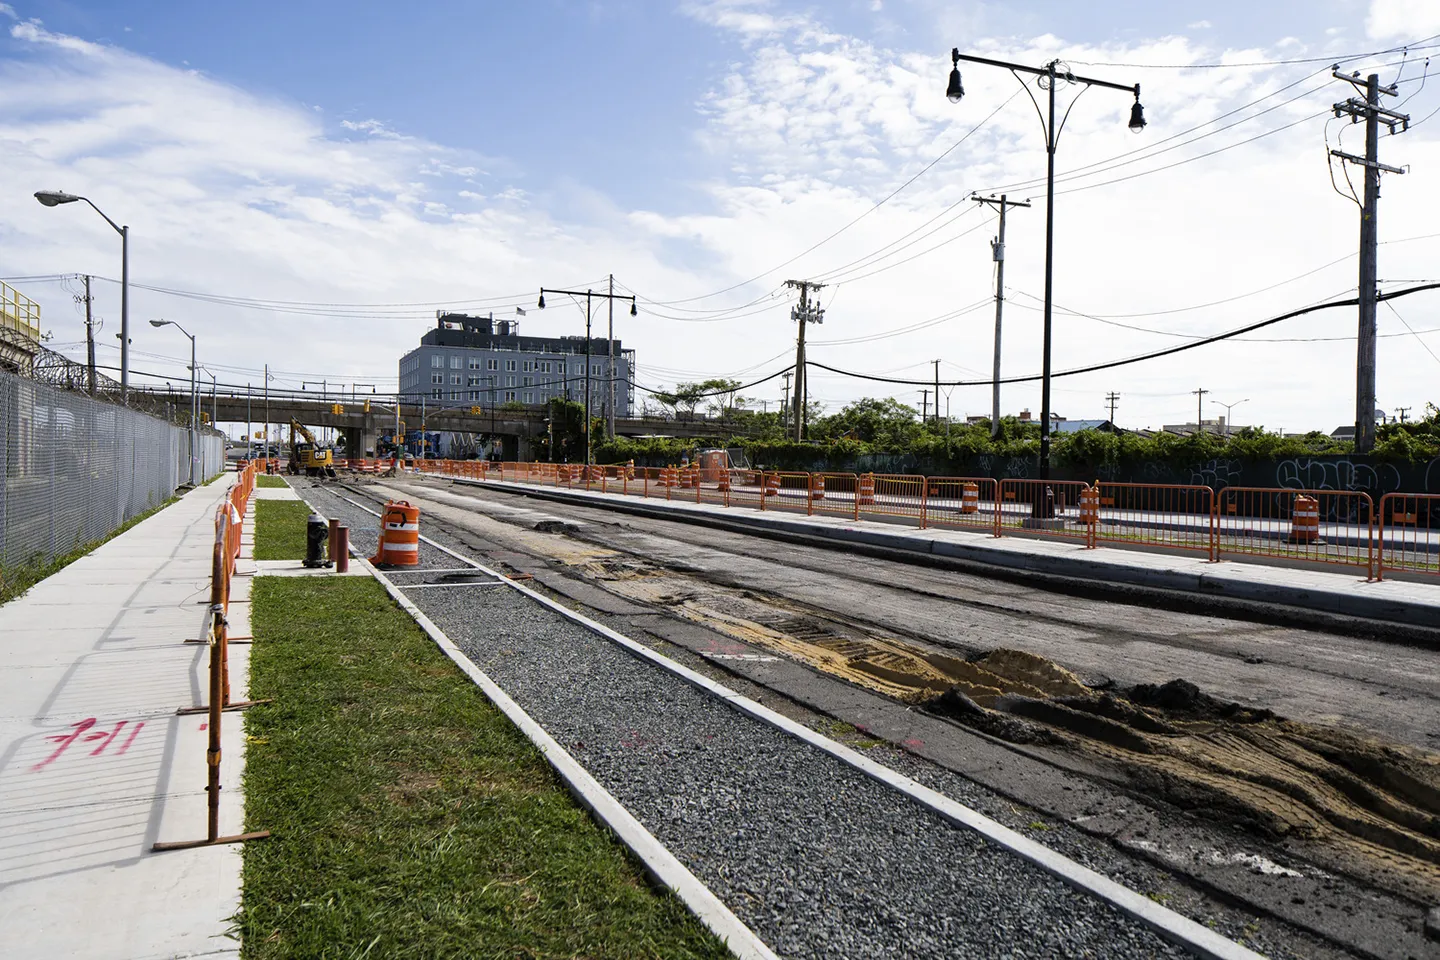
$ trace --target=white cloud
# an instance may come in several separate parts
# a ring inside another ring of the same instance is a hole
[[[1367,34],[1373,39],[1402,41],[1415,39],[1440,32],[1440,4],[1430,0],[1371,0],[1366,23]]]
[[[1212,29],[1212,23],[1208,20],[1201,19],[1187,24],[1187,29],[1196,30]]]
[[[396,140],[409,139],[391,129],[382,121],[374,119],[367,119],[360,121],[341,120],[341,126],[348,130],[364,133],[373,137]]]
[[[6,3],[0,3],[0,15],[8,16],[12,19],[19,20],[18,16],[13,7]]]

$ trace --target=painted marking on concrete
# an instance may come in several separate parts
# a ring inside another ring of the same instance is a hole
[[[92,743],[100,741],[87,755],[91,757],[99,756],[115,741],[126,727],[131,725],[131,720],[120,720],[108,731],[94,729],[98,718],[88,717],[71,724],[73,730],[68,733],[47,735],[44,739],[59,745],[50,755],[29,768],[30,773],[38,772],[57,760],[73,745],[78,742]],[[144,725],[145,721],[139,721],[132,725],[130,735],[113,755],[120,756],[126,752]]]

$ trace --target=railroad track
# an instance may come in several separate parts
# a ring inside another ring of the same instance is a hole
[[[412,601],[537,719],[782,956],[993,956],[1008,942],[1029,956],[1257,956],[1247,949],[954,800],[728,690],[658,654],[513,584],[510,590],[438,586],[463,568],[491,572],[465,548],[457,550],[426,537],[421,559],[432,569],[395,577]],[[370,490],[301,490],[319,510],[350,519],[357,551],[367,548]]]

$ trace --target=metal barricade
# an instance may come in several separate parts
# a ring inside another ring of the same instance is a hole
[[[1098,518],[1093,525],[1092,546],[1102,542],[1203,552],[1211,560],[1215,560],[1214,516],[1215,494],[1210,486],[1141,484],[1098,482]]]
[[[1089,526],[1080,521],[1079,506],[1082,492],[1088,488],[1088,484],[1078,481],[1015,479],[1004,479],[999,484],[1000,499],[995,515],[995,534],[999,536],[1006,533],[1052,537],[1089,541]]]
[[[731,470],[730,475],[730,488],[725,499],[725,506],[758,509],[764,509],[764,477],[761,472],[752,470]]]
[[[991,478],[963,477],[925,477],[921,522],[922,528],[931,526],[981,531],[995,535],[998,506],[997,498],[998,482]]]
[[[779,510],[803,512],[808,515],[812,512],[810,495],[811,483],[810,473],[775,471],[763,471],[764,489],[769,492],[762,496],[760,509],[765,510]]]
[[[855,473],[810,473],[811,481],[809,492],[811,515],[836,515],[858,520],[859,500],[858,494],[859,478]]]
[[[1363,568],[1370,579],[1374,574],[1376,518],[1371,497],[1364,492],[1270,488],[1227,487],[1216,496],[1214,517],[1215,559],[1230,554]]]
[[[1440,494],[1423,494],[1388,493],[1381,497],[1379,509],[1379,534],[1376,552],[1376,577],[1383,580],[1385,572],[1440,575]]]

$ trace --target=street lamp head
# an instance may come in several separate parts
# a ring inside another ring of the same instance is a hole
[[[159,327],[173,323],[172,321],[164,320],[153,320],[153,319],[148,322],[155,327]]]
[[[638,316],[637,305],[632,301],[630,312],[630,316],[634,317]]]
[[[949,77],[947,96],[952,103],[957,103],[965,96],[960,72],[958,68],[958,61],[959,57],[958,48],[953,48],[952,53],[952,70]]]
[[[542,291],[539,297],[538,304],[538,309],[542,310],[546,308],[545,299]]]
[[[38,191],[33,195],[43,206],[54,207],[59,205],[79,201],[81,197],[61,191]]]
[[[1137,92],[1135,101],[1132,108],[1128,126],[1131,131],[1138,134],[1143,131],[1146,125],[1142,107]]]

